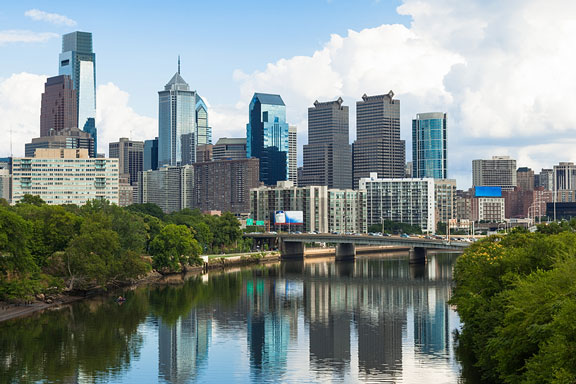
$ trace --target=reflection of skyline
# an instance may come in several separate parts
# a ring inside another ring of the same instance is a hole
[[[172,325],[167,324],[160,320],[158,330],[159,368],[159,377],[169,383],[175,384],[186,383],[198,373],[198,369],[204,364],[208,356],[208,348],[210,343],[212,326],[211,319],[205,316],[199,316],[196,310],[191,310],[189,314],[180,318]]]

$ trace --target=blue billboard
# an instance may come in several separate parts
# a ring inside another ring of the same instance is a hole
[[[476,186],[475,189],[475,197],[502,197],[502,188],[498,186]]]

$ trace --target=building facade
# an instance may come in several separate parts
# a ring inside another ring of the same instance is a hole
[[[92,34],[87,32],[81,32],[77,31],[63,35],[62,44],[62,52],[59,56],[59,75],[66,75],[70,77],[76,94],[77,102],[77,127],[82,130],[89,133],[94,140],[94,144],[97,152],[97,130],[95,125],[96,109],[96,61],[92,41]]]
[[[119,159],[119,171],[121,176],[127,175],[129,182],[129,184],[133,186],[137,184],[138,180],[138,174],[143,171],[144,142],[140,141],[134,141],[127,138],[120,138],[118,142],[113,142],[109,143],[109,157]]]
[[[353,145],[353,169],[354,189],[358,186],[360,178],[370,177],[370,173],[376,172],[380,178],[404,178],[406,161],[405,150],[405,142],[400,139],[400,101],[393,98],[394,94],[391,90],[388,94],[375,96],[363,95],[362,101],[358,101],[356,106],[357,126],[357,139]]]
[[[247,125],[247,158],[260,158],[260,181],[267,185],[276,185],[277,182],[287,180],[289,176],[289,159],[288,155],[289,147],[289,127],[286,121],[286,107],[280,95],[259,93],[255,93],[251,101],[249,108],[249,122]]]
[[[143,159],[143,171],[150,170],[154,170],[158,169],[158,138],[150,140],[145,140],[144,144]]]
[[[553,169],[541,169],[541,172],[539,174],[535,175],[535,187],[543,187],[545,190],[552,191],[554,190],[554,173]]]
[[[561,162],[553,167],[554,185],[554,190],[558,191],[569,190],[576,190],[576,165],[572,162]]]
[[[534,171],[527,167],[520,167],[517,171],[517,187],[521,190],[530,191],[534,190],[535,186],[535,178]]]
[[[493,156],[492,159],[486,160],[478,159],[472,161],[473,175],[473,186],[499,186],[506,190],[513,190],[517,185],[516,160],[512,159],[508,156]]]
[[[359,189],[366,190],[367,210],[367,225],[380,224],[385,220],[419,226],[423,232],[435,233],[436,217],[435,190],[434,178],[412,179],[394,179],[378,178],[376,173],[371,173],[369,178],[360,178],[359,183]]]
[[[62,75],[48,78],[45,84],[45,90],[42,96],[41,102],[40,125],[40,137],[50,136],[55,132],[59,132],[67,128],[77,128],[78,124],[77,91],[75,90],[70,76],[66,75]]]
[[[38,148],[51,149],[86,149],[90,157],[95,157],[95,145],[94,140],[91,135],[87,132],[82,131],[75,127],[73,128],[65,128],[57,131],[55,130],[50,131],[51,136],[45,136],[37,138],[33,138],[31,142],[25,144],[25,157],[34,157],[34,153]]]
[[[337,232],[342,233],[348,232],[361,233],[366,232],[366,200],[364,191],[330,189],[326,186],[313,186],[297,187],[290,181],[278,182],[275,187],[264,186],[250,190],[250,208],[251,217],[255,220],[261,220],[269,223],[271,229],[280,230],[289,230],[285,225],[274,225],[274,213],[281,210],[286,211],[303,211],[304,224],[293,229],[310,232],[315,231],[321,233]]]
[[[196,106],[198,102],[198,98],[196,92],[191,90],[189,86],[181,76],[179,70],[166,85],[164,90],[158,92],[159,96],[159,124],[158,147],[158,163],[159,167],[168,165],[173,166],[193,164],[196,159],[197,134],[196,127]]]
[[[288,163],[289,161],[288,168],[289,166],[288,176],[288,180],[293,182],[296,186],[298,183],[297,160],[298,155],[297,136],[297,127],[290,125],[289,128],[289,149],[288,154],[289,158]]]
[[[194,163],[194,191],[192,205],[193,208],[197,208],[203,211],[218,210],[223,212],[227,211],[239,215],[248,215],[250,211],[250,189],[255,188],[259,186],[259,159],[244,159],[234,160],[221,160],[198,163]]]
[[[308,108],[308,144],[303,146],[303,173],[302,180],[298,180],[300,185],[326,185],[330,188],[347,189],[352,188],[352,153],[349,141],[349,108],[342,105],[344,101],[340,98],[335,101],[327,102],[314,101],[314,107]]]
[[[22,199],[25,194],[38,195],[47,203],[53,205],[69,204],[84,205],[88,200],[97,199],[104,199],[115,204],[119,204],[119,180],[118,159],[102,158],[90,158],[86,149],[37,149],[34,157],[13,158],[12,167],[12,204],[16,203]]]
[[[501,197],[474,197],[472,200],[472,220],[476,222],[484,222],[495,223],[504,222],[506,217],[505,212],[505,199]]]
[[[212,161],[213,159],[213,149],[214,145],[212,144],[201,144],[203,145],[198,145],[196,148],[196,161],[199,162],[205,162]],[[245,156],[242,158],[246,158]]]
[[[429,177],[436,179],[447,179],[447,121],[445,113],[434,112],[432,113],[420,113],[412,122],[412,151],[413,159],[412,164],[413,168],[412,177],[418,178]]]
[[[435,198],[436,218],[436,222],[449,223],[453,219],[457,219],[456,210],[456,180],[452,179],[434,179]]]
[[[192,204],[194,192],[194,170],[192,165],[184,166],[166,166],[162,167],[157,170],[149,170],[141,172],[138,184],[138,203],[153,203],[157,205],[166,213],[177,211],[187,208],[192,208]]]
[[[213,160],[238,160],[247,158],[246,143],[246,138],[220,138],[214,146],[213,145],[212,156]]]
[[[208,116],[208,108],[203,100],[200,96],[196,95],[196,126],[196,145],[203,145],[212,144],[212,130],[209,125]]]

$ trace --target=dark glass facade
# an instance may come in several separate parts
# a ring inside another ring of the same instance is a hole
[[[286,121],[286,108],[282,99],[279,95],[255,93],[249,107],[249,122],[247,125],[247,158],[260,158],[260,180],[267,185],[276,185],[277,181],[288,180],[289,172],[288,160],[289,142],[289,127]]]
[[[158,138],[151,140],[146,140],[144,143],[143,166],[144,171],[150,170],[154,170],[158,169]]]
[[[77,128],[78,124],[77,105],[76,91],[73,86],[70,76],[64,75],[47,78],[45,85],[45,90],[42,95],[41,106],[40,129],[40,136],[43,137],[49,136],[55,132],[59,132],[67,128]]]
[[[413,168],[412,177],[419,178],[429,177],[437,179],[447,179],[447,122],[445,113],[420,113],[412,122],[412,145],[413,159],[412,164]]]

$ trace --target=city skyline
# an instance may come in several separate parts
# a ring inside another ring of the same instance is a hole
[[[47,9],[44,4],[31,2],[6,5],[0,14],[0,52],[9,59],[0,70],[0,110],[6,131],[12,131],[14,155],[23,154],[23,144],[36,137],[41,89],[47,76],[57,76],[54,56],[61,51],[60,36],[76,30],[93,32],[94,52],[98,52],[97,85],[97,125],[101,143],[100,150],[120,137],[141,140],[155,138],[158,120],[155,93],[164,83],[167,73],[173,72],[177,55],[182,54],[185,79],[205,97],[215,141],[220,137],[241,137],[247,120],[246,111],[252,92],[267,92],[281,94],[287,104],[287,119],[298,128],[299,154],[306,141],[306,109],[316,99],[329,100],[341,96],[354,114],[354,104],[362,94],[381,94],[392,88],[402,102],[401,135],[407,146],[407,158],[411,158],[411,120],[416,114],[439,110],[448,113],[449,158],[448,162],[449,176],[457,179],[459,188],[464,189],[471,185],[472,159],[504,154],[517,158],[519,166],[526,166],[538,171],[563,161],[574,161],[570,151],[576,124],[569,111],[573,101],[568,86],[574,78],[572,54],[565,49],[571,35],[568,21],[576,14],[576,6],[568,2],[529,1],[502,6],[495,12],[478,0],[468,7],[455,3],[442,3],[432,0],[424,4],[406,0],[402,2],[315,2],[309,7],[333,16],[315,26],[306,25],[294,35],[279,31],[261,37],[268,49],[258,51],[249,45],[255,30],[248,21],[279,9],[288,17],[311,18],[301,11],[303,4],[279,5],[272,10],[265,10],[255,2],[238,5],[223,3],[202,6],[206,21],[200,21],[211,37],[185,47],[177,36],[167,43],[162,37],[151,37],[141,24],[134,33],[125,33],[123,12],[115,12],[102,26],[103,11],[65,1]],[[222,4],[242,17],[230,16],[230,27],[219,24],[220,31],[207,25]],[[160,22],[163,10],[152,8],[134,11],[144,20],[158,14],[154,19]],[[166,9],[183,6],[179,20],[191,14],[191,7],[181,2],[170,2]],[[239,31],[230,44],[224,42],[228,27]],[[1,156],[10,155],[10,143],[3,143],[0,149]],[[350,141],[355,138],[355,121],[351,118]],[[113,6],[116,11],[135,8],[125,4]],[[155,53],[142,61],[143,51]],[[195,59],[197,51],[205,54],[202,60]],[[179,26],[179,35],[190,27]],[[467,24],[468,31],[458,29]]]

